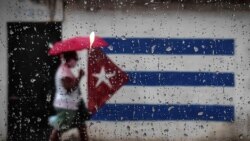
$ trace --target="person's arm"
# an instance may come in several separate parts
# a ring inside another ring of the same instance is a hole
[[[76,89],[78,85],[79,81],[73,78],[68,77],[64,77],[63,79],[62,77],[62,83],[64,88],[69,92],[70,92]]]
[[[79,76],[77,78],[65,77],[62,79],[62,83],[64,88],[69,92],[73,91],[78,87],[80,80],[84,74],[84,73],[81,69],[79,72]]]

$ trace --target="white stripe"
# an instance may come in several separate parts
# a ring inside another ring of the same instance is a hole
[[[210,123],[199,121],[192,121],[188,122],[182,121],[160,121],[154,122],[150,121],[122,122],[109,122],[101,121],[103,122],[93,121],[88,121],[87,124],[89,137],[93,140],[108,141],[130,141],[141,140],[145,141],[154,140],[160,141],[173,140],[183,140],[187,141],[198,140],[223,140],[227,138],[237,137],[239,136],[237,132],[234,131],[235,127],[232,123],[214,122],[208,122]],[[218,138],[222,136],[224,138]]]
[[[217,72],[215,71],[224,72],[233,72],[235,69],[234,65],[234,61],[235,61],[233,56],[196,56],[186,55],[182,56],[162,55],[126,55],[108,54],[108,55],[114,62],[117,65],[123,70],[126,71],[196,71]]]
[[[144,104],[207,104],[211,105],[214,104],[229,105],[233,105],[234,103],[234,98],[233,100],[235,93],[234,88],[228,87],[222,88],[224,87],[142,87],[124,86],[114,94],[110,100],[106,103],[124,103],[133,104],[137,103]]]

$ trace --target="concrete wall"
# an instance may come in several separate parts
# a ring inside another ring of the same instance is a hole
[[[97,11],[92,12],[77,8],[74,6],[68,6],[65,11],[63,19],[62,8],[62,3],[58,3],[57,12],[55,19],[57,21],[64,19],[62,33],[64,38],[80,35],[88,35],[91,31],[95,31],[97,35],[104,37],[119,37],[123,38],[130,37],[151,37],[174,38],[234,38],[236,43],[235,48],[235,56],[232,58],[224,57],[218,59],[234,65],[222,66],[223,70],[230,72],[235,72],[235,76],[236,84],[235,88],[225,89],[228,94],[226,98],[233,98],[228,103],[235,105],[236,115],[234,123],[207,122],[195,121],[182,121],[174,122],[170,121],[164,122],[89,122],[88,124],[90,137],[95,140],[135,140],[139,139],[146,140],[222,140],[228,140],[232,139],[236,140],[243,139],[250,140],[249,133],[250,123],[249,125],[250,98],[249,94],[250,90],[250,32],[250,12],[242,10],[224,9],[214,9],[210,7],[195,7],[190,10],[183,8],[182,5],[176,4],[172,8],[166,9],[160,6],[146,8],[142,6],[117,8],[107,6]],[[9,1],[1,0],[0,8],[1,10],[0,15],[1,19],[0,26],[0,112],[0,139],[6,139],[7,127],[7,98],[8,94],[7,87],[8,76],[7,71],[8,66],[7,53],[7,30],[6,23],[12,21],[29,21],[33,22],[42,21],[49,21],[49,14],[46,6],[31,3],[27,0],[17,1]],[[188,63],[186,56],[182,56],[184,63]],[[216,63],[211,63],[213,70],[216,70]],[[209,98],[204,97],[203,103],[208,102]],[[119,97],[113,97],[111,101],[119,100]],[[184,69],[189,67],[182,67],[176,64],[179,69]],[[131,131],[127,131],[128,124],[131,128]],[[29,13],[37,13],[37,16],[33,16]],[[178,58],[172,61],[178,61],[182,58]],[[199,69],[199,66],[194,66],[195,69]],[[114,60],[118,65],[120,61]],[[86,69],[86,65],[80,66]],[[82,83],[86,83],[86,77]],[[87,89],[82,86],[84,92]],[[202,95],[198,100],[202,101]],[[147,132],[147,136],[144,136],[144,132]],[[211,58],[207,57],[205,59],[209,60]],[[154,132],[151,132],[152,128],[154,128]],[[191,100],[195,101],[195,97]],[[202,59],[202,55],[201,57],[197,59]]]
[[[191,6],[190,10],[183,8],[179,5],[175,5],[167,10],[158,5],[156,8],[147,8],[140,6],[136,7],[112,8],[108,6],[93,12],[70,7],[66,8],[65,15],[65,20],[63,23],[63,38],[66,38],[79,35],[88,35],[91,31],[95,31],[97,35],[104,37],[116,37],[120,38],[135,37],[150,37],[173,38],[231,38],[235,39],[235,56],[217,57],[213,60],[211,56],[204,56],[194,57],[191,61],[189,56],[184,55],[176,58],[164,58],[168,62],[172,62],[173,66],[167,67],[166,70],[174,70],[178,67],[178,71],[185,70],[190,70],[217,71],[222,70],[226,72],[235,72],[235,88],[221,88],[216,92],[221,92],[221,95],[212,96],[218,98],[210,98],[211,94],[209,88],[198,88],[196,95],[179,97],[179,101],[188,101],[215,104],[230,104],[235,106],[235,123],[212,122],[192,121],[179,121],[175,122],[171,121],[153,122],[148,121],[134,122],[89,122],[89,134],[91,138],[99,140],[193,140],[238,140],[242,139],[249,140],[249,115],[250,107],[249,103],[250,99],[249,93],[250,87],[250,70],[249,66],[250,56],[250,15],[249,11],[240,10],[236,11],[224,9],[216,9],[204,6],[204,9]],[[122,92],[118,92],[109,102],[130,102],[128,96],[122,94]],[[114,55],[109,56],[116,64],[120,65],[129,60],[130,57],[119,59]],[[154,63],[142,64],[142,67],[146,65],[147,70],[154,70]],[[199,60],[206,60],[204,66],[199,64]],[[183,96],[186,88],[181,88]],[[145,100],[146,103],[153,103],[149,100]],[[129,132],[127,126],[131,127]],[[87,90],[83,86],[82,90]],[[126,91],[125,88],[120,91]],[[132,66],[134,64],[126,64]],[[202,94],[197,92],[205,92]],[[143,133],[147,133],[146,137]],[[222,102],[224,99],[225,103]]]

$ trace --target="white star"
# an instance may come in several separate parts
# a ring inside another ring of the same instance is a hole
[[[106,74],[105,69],[103,66],[100,71],[101,72],[97,74],[93,74],[94,77],[98,78],[98,80],[95,86],[96,87],[97,87],[103,82],[109,87],[111,88],[112,86],[109,80],[109,78],[113,77],[114,75],[115,77],[115,72],[111,73],[107,73]]]

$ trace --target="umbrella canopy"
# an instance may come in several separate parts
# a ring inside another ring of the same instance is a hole
[[[88,37],[73,37],[75,38],[70,38],[62,41],[56,42],[53,46],[49,51],[49,55],[56,55],[60,54],[64,52],[72,51],[76,51],[84,49],[89,49],[90,47],[90,38]],[[108,46],[108,43],[103,39],[97,36],[95,36],[95,39],[91,47],[92,48],[104,47]]]

